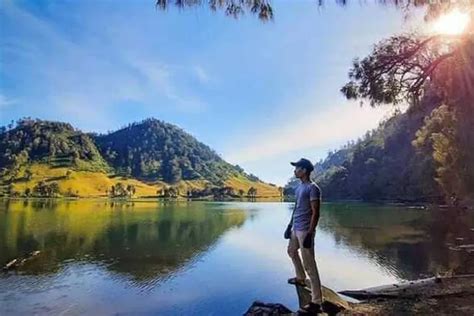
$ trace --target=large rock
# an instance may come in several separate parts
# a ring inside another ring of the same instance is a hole
[[[259,301],[255,301],[250,307],[244,315],[247,316],[277,316],[294,315],[294,313],[285,306],[281,304],[275,303],[264,303]]]

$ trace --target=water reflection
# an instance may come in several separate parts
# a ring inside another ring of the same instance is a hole
[[[361,251],[374,260],[377,264],[394,272],[401,279],[414,279],[439,273],[450,273],[455,274],[474,273],[474,255],[466,251],[453,251],[449,246],[457,242],[470,243],[474,242],[474,213],[454,213],[448,210],[414,210],[397,207],[379,206],[359,204],[341,204],[336,203],[326,205],[320,228],[332,234],[338,245],[350,247],[356,251]]]
[[[187,202],[182,203],[79,201],[14,201],[2,200],[0,204],[0,264],[38,249],[43,253],[16,273],[0,274],[0,314],[50,314],[69,313],[107,315],[118,313],[138,314],[242,314],[253,300],[280,302],[292,308],[298,307],[293,288],[287,286],[285,281],[293,272],[282,234],[291,213],[291,203]],[[337,290],[378,285],[404,279],[414,279],[440,272],[474,273],[473,254],[466,251],[455,251],[448,249],[452,243],[474,243],[474,213],[454,215],[446,211],[424,211],[382,206],[358,204],[330,203],[324,204],[316,241],[317,259],[323,283]]]
[[[169,276],[212,246],[225,231],[233,227],[240,227],[246,219],[246,212],[236,209],[231,212],[223,212],[215,205],[204,203],[180,203],[160,204],[140,203],[80,202],[72,201],[68,202],[40,201],[27,202],[9,201],[4,205],[5,209],[0,215],[0,262],[6,262],[14,258],[21,257],[34,250],[41,250],[42,254],[30,264],[24,266],[21,272],[34,274],[57,272],[62,261],[71,259],[106,263],[108,269],[129,276],[141,286],[151,286],[162,278]]]

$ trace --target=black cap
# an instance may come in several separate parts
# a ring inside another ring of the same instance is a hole
[[[310,172],[314,170],[314,167],[310,160],[303,158],[302,158],[296,162],[290,162],[290,164],[296,167],[300,167],[305,169]]]

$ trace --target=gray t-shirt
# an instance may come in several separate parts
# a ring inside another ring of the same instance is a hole
[[[295,190],[296,204],[293,216],[293,230],[298,231],[305,231],[309,230],[310,226],[311,216],[312,214],[310,201],[314,201],[321,198],[321,191],[319,187],[313,182],[305,183],[301,182]]]

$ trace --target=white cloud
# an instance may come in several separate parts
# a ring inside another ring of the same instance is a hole
[[[153,89],[174,103],[175,107],[179,110],[187,112],[195,112],[207,109],[206,108],[206,104],[195,97],[180,93],[174,83],[174,77],[175,75],[172,71],[172,67],[154,61],[140,60],[135,59],[129,62],[139,73],[139,74],[145,78],[148,85],[147,90],[153,91]]]
[[[208,83],[210,80],[210,78],[208,74],[204,69],[204,68],[198,65],[193,68],[193,69],[196,76],[199,81],[204,84]]]
[[[386,108],[371,108],[367,106],[361,107],[355,104],[349,103],[343,105],[333,106],[329,106],[322,110],[314,109],[307,115],[298,115],[297,113],[302,111],[293,111],[295,119],[288,116],[286,122],[277,122],[271,126],[262,126],[261,130],[253,131],[254,137],[244,144],[240,146],[235,146],[233,150],[224,155],[229,161],[240,163],[263,160],[292,151],[302,150],[309,148],[328,148],[333,144],[351,140],[362,135],[368,130],[376,127],[380,121],[390,110]],[[306,112],[312,108],[308,106]]]
[[[4,95],[0,93],[0,109],[3,109],[16,103],[17,101],[14,99],[9,98]]]

